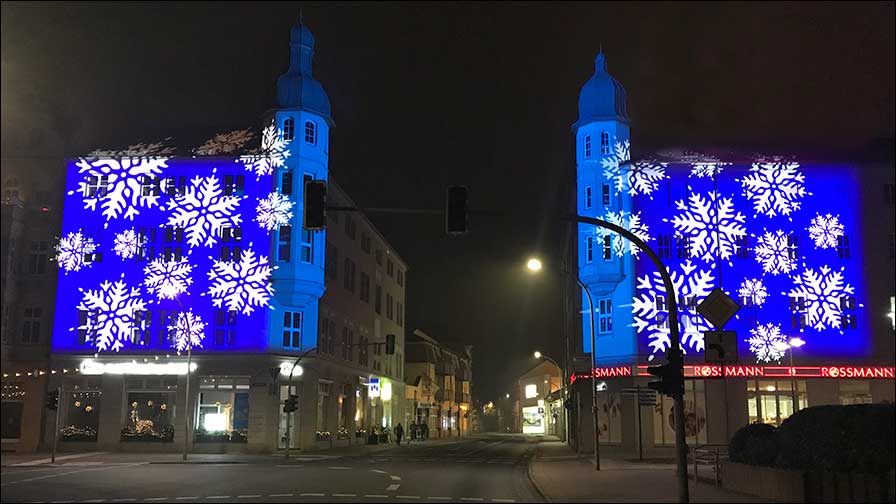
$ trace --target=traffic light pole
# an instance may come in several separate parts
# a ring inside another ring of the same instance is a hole
[[[597,399],[596,395],[597,391],[596,380],[596,346],[594,315],[594,307],[592,297],[590,291],[577,275],[576,279],[580,287],[586,294],[589,304],[589,312],[591,344],[592,349],[591,354],[591,378],[590,382],[591,386],[593,420],[594,427],[593,431],[594,443],[594,456],[595,470],[600,472],[599,437],[599,415]]]
[[[635,245],[648,256],[658,271],[664,283],[666,303],[669,312],[670,336],[670,347],[666,354],[668,362],[679,372],[679,376],[683,376],[683,357],[680,347],[680,339],[677,308],[675,296],[674,286],[665,266],[653,250],[639,238],[628,230],[609,222],[599,219],[575,215],[570,215],[564,218],[608,229],[624,237]],[[684,412],[683,395],[680,391],[673,394],[675,428],[678,490],[679,502],[688,503],[689,497],[687,466],[687,449],[684,425]]]
[[[292,382],[293,374],[296,367],[303,358],[316,348],[310,348],[299,356],[293,364],[289,374],[288,389],[288,400],[292,395],[293,386]],[[285,459],[289,459],[290,454],[291,434],[291,419],[293,412],[287,412],[285,451]],[[300,422],[301,418],[299,415],[297,422]]]
[[[58,426],[60,421],[60,404],[62,401],[62,393],[63,387],[60,385],[57,389],[57,405],[54,420],[53,441],[52,446],[51,459],[51,463],[55,463],[55,462],[59,432]]]

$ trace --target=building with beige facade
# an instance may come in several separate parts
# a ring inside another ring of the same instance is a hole
[[[416,384],[424,391],[429,386],[432,394],[419,395],[419,399],[414,405],[416,423],[425,422],[429,429],[429,436],[436,437],[467,436],[473,432],[472,389],[472,347],[467,345],[462,353],[450,349],[419,329],[415,329],[408,337],[406,344],[406,364],[405,381],[410,384]]]

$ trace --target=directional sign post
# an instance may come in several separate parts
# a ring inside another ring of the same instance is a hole
[[[736,331],[704,331],[704,349],[705,362],[709,363],[726,364],[733,364],[738,362]]]

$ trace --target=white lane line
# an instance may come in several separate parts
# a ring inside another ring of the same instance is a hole
[[[386,489],[386,491],[397,491],[397,490],[400,486],[400,484],[390,484]]]
[[[277,465],[274,467],[287,468],[300,468],[304,467],[304,465],[298,464],[287,464],[283,465]]]
[[[231,497],[228,495],[215,495],[211,496],[207,496],[206,499],[228,499]]]
[[[339,470],[348,470],[352,469],[350,467],[338,466],[329,466],[328,469]]]
[[[101,455],[109,452],[88,452],[86,453],[76,454],[56,457],[56,461],[87,457],[97,455]],[[11,467],[24,467],[44,464],[51,463],[52,458],[45,458],[16,464],[12,464]]]
[[[80,501],[80,502],[85,504],[90,503],[100,503],[105,502],[105,499],[91,499],[93,500],[88,500]]]
[[[142,500],[147,501],[157,501],[168,500],[168,497],[157,497],[155,498],[145,498]]]
[[[387,472],[385,471],[376,469],[372,469],[371,472],[373,472],[381,474],[387,474]]]
[[[111,502],[133,502],[137,500],[136,498],[119,498],[115,499],[112,499]]]
[[[394,481],[401,481],[401,477],[399,476],[394,475],[390,475],[390,478]]]
[[[492,502],[511,503],[516,502],[514,499],[491,499]]]
[[[460,500],[465,501],[482,501],[485,499],[477,497],[473,498],[469,497],[464,497],[466,498],[460,498]]]
[[[369,498],[388,498],[388,495],[382,494],[366,494],[362,497]]]
[[[91,471],[103,470],[147,464],[147,462],[138,462],[140,463],[135,463],[119,465],[110,465],[99,467],[93,467],[86,469],[57,473],[30,478],[19,480],[2,483],[0,483],[0,486],[4,486],[21,483],[63,476]]]
[[[267,496],[272,497],[291,497],[295,495],[292,493],[282,493],[280,494],[270,494]]]
[[[339,493],[335,493],[331,495],[334,497],[355,497],[358,495],[356,494]]]
[[[433,500],[451,500],[451,498],[449,497],[444,497],[438,496],[440,497],[429,497],[426,499]]]
[[[238,495],[237,498],[258,498],[262,496],[259,494],[247,494],[245,495]]]
[[[301,493],[300,496],[305,497],[305,496],[312,497],[322,497],[326,495],[322,493]]]
[[[180,497],[176,497],[175,500],[188,500],[197,499],[200,497],[196,496],[182,496]]]
[[[420,499],[420,496],[401,495],[397,495],[396,498],[411,499]]]

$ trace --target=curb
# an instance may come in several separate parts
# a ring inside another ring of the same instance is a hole
[[[536,449],[536,453],[534,457],[531,458],[527,467],[527,476],[530,482],[544,502],[553,502],[546,494],[538,484],[533,476],[532,471],[533,464],[538,461],[540,453],[538,449]]]

